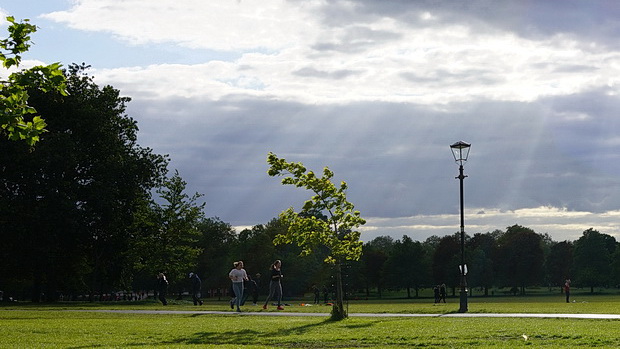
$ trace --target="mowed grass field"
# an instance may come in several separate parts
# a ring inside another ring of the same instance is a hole
[[[166,307],[153,301],[118,303],[62,303],[47,305],[36,305],[28,303],[4,305],[0,307],[0,348],[129,348],[133,347],[156,348],[206,347],[229,348],[354,348],[366,347],[389,348],[421,347],[436,348],[462,348],[466,347],[487,348],[531,347],[540,348],[601,348],[620,347],[620,320],[511,318],[391,317],[352,317],[343,321],[335,322],[323,317],[240,315],[232,312],[226,301],[208,301],[199,308],[186,301],[173,301]],[[560,294],[546,296],[469,298],[469,313],[571,313],[620,314],[620,295],[600,295],[574,294],[571,303],[566,303]],[[350,301],[349,313],[418,313],[439,314],[456,312],[459,306],[457,298],[450,298],[446,304],[434,305],[430,299],[373,301]],[[193,313],[175,314],[160,314],[99,312],[107,310],[202,310],[226,311],[226,315]],[[286,312],[302,312],[329,313],[330,306],[302,306],[303,300],[286,307]],[[277,312],[274,306],[265,311],[256,306],[247,305],[242,308],[245,312]]]

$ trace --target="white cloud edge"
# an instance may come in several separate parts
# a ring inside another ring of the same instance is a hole
[[[465,210],[465,230],[467,234],[484,233],[500,230],[504,231],[507,227],[517,224],[531,229],[540,234],[550,233],[554,241],[575,240],[579,238],[585,230],[591,228],[620,239],[620,229],[617,225],[617,220],[620,216],[620,210],[614,210],[601,213],[597,213],[578,211],[570,211],[566,209],[547,206],[541,206],[534,208],[525,208],[512,211],[504,211],[497,209],[469,208]],[[459,214],[455,214],[429,215],[421,215],[392,218],[366,217],[367,223],[357,230],[361,232],[363,241],[367,242],[378,236],[390,236],[394,239],[401,239],[404,234],[419,242],[433,235],[441,236],[450,235],[460,231]],[[253,227],[245,225],[241,225],[232,227],[238,232]],[[564,218],[566,222],[558,222],[556,218]],[[499,222],[503,222],[505,226],[495,226]]]

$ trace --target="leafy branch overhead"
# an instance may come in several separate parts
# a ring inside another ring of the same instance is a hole
[[[331,263],[347,260],[357,260],[361,257],[362,243],[359,239],[361,234],[355,229],[366,223],[358,211],[354,211],[354,205],[347,200],[346,196],[347,184],[343,181],[338,188],[332,181],[334,174],[329,168],[325,167],[320,178],[312,171],[308,171],[302,163],[289,162],[269,152],[267,161],[270,166],[268,173],[272,177],[283,176],[282,184],[291,185],[308,190],[315,194],[305,202],[299,213],[290,208],[281,213],[280,217],[289,224],[288,233],[275,236],[274,244],[294,244],[301,247],[303,255],[311,254],[318,246],[325,246],[330,251],[326,261]]]
[[[37,66],[10,74],[7,79],[0,81],[0,132],[12,140],[22,140],[32,146],[38,141],[41,133],[45,132],[46,122],[37,113],[36,109],[28,104],[29,97],[28,90],[35,89],[45,92],[56,92],[66,96],[65,77],[61,69],[61,63],[54,63],[46,66]],[[18,68],[21,62],[21,55],[29,50],[31,43],[29,35],[37,31],[37,27],[29,23],[27,19],[20,23],[16,22],[14,18],[9,16],[7,20],[10,24],[8,28],[9,36],[4,39],[0,40],[0,60],[7,71]],[[33,117],[28,120],[29,115]]]

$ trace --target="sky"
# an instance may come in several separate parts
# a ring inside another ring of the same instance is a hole
[[[313,0],[4,0],[0,5],[0,15],[29,20],[39,27],[32,49],[24,57],[24,66],[45,63],[87,63],[98,85],[111,85],[132,99],[126,113],[138,122],[140,145],[170,156],[170,172],[177,170],[187,183],[187,192],[204,194],[205,214],[233,225],[237,230],[268,222],[289,206],[298,209],[312,194],[302,189],[281,185],[280,179],[267,176],[266,156],[270,152],[320,173],[325,165],[335,172],[334,180],[348,182],[348,199],[368,222],[360,228],[364,242],[383,235],[399,239],[406,235],[417,241],[460,232],[459,172],[449,147],[458,140],[472,144],[464,170],[465,231],[470,235],[504,229],[517,223],[558,241],[577,240],[589,227],[620,239],[620,46],[620,3],[614,0],[529,0],[509,1],[369,0],[347,1]]]

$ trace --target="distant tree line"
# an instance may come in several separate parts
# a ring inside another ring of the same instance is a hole
[[[37,301],[84,295],[93,300],[96,295],[121,291],[153,290],[157,272],[166,272],[172,291],[178,293],[189,288],[188,272],[196,272],[203,279],[203,289],[227,289],[230,282],[227,275],[234,261],[243,260],[249,275],[267,274],[269,265],[276,259],[283,260],[284,292],[287,297],[302,295],[314,285],[332,287],[336,273],[324,260],[329,256],[329,250],[317,248],[308,256],[300,257],[302,250],[294,245],[274,245],[275,236],[286,234],[289,222],[280,218],[238,232],[229,224],[216,217],[207,217],[199,194],[186,194],[186,183],[178,172],[168,170],[169,159],[137,143],[138,124],[124,113],[129,100],[111,86],[99,87],[87,73],[87,66],[73,64],[65,71],[66,91],[32,89],[28,92],[30,105],[45,118],[47,131],[33,149],[30,144],[0,137],[0,287],[4,295]],[[566,277],[571,278],[574,286],[594,287],[620,285],[620,249],[612,236],[588,228],[577,241],[557,242],[526,227],[515,225],[505,229],[466,237],[465,254],[469,272],[467,278],[469,287],[482,289],[486,295],[492,287],[511,287],[523,294],[528,286],[560,287]],[[458,286],[460,247],[459,234],[441,237],[433,236],[420,243],[404,235],[399,241],[384,235],[363,244],[361,259],[341,265],[345,287],[348,292],[382,296],[386,290],[405,290],[408,297],[418,297],[420,289],[444,282],[452,290]]]
[[[465,260],[468,267],[467,282],[470,290],[474,288],[482,290],[482,294],[488,296],[492,287],[509,288],[517,294],[525,294],[527,287],[540,286],[555,288],[559,291],[567,278],[572,279],[572,286],[589,288],[592,293],[595,287],[617,287],[620,283],[620,250],[614,237],[590,228],[576,241],[553,241],[548,234],[540,234],[527,227],[512,225],[504,231],[498,230],[486,233],[477,233],[472,236],[466,235],[465,244]],[[416,297],[420,288],[444,283],[454,291],[459,285],[460,233],[442,237],[433,236],[422,242],[413,241],[407,236],[395,241],[389,237],[378,237],[364,245],[362,261],[367,284],[367,293],[372,287],[381,295],[382,289],[406,289],[410,298],[413,289]]]

